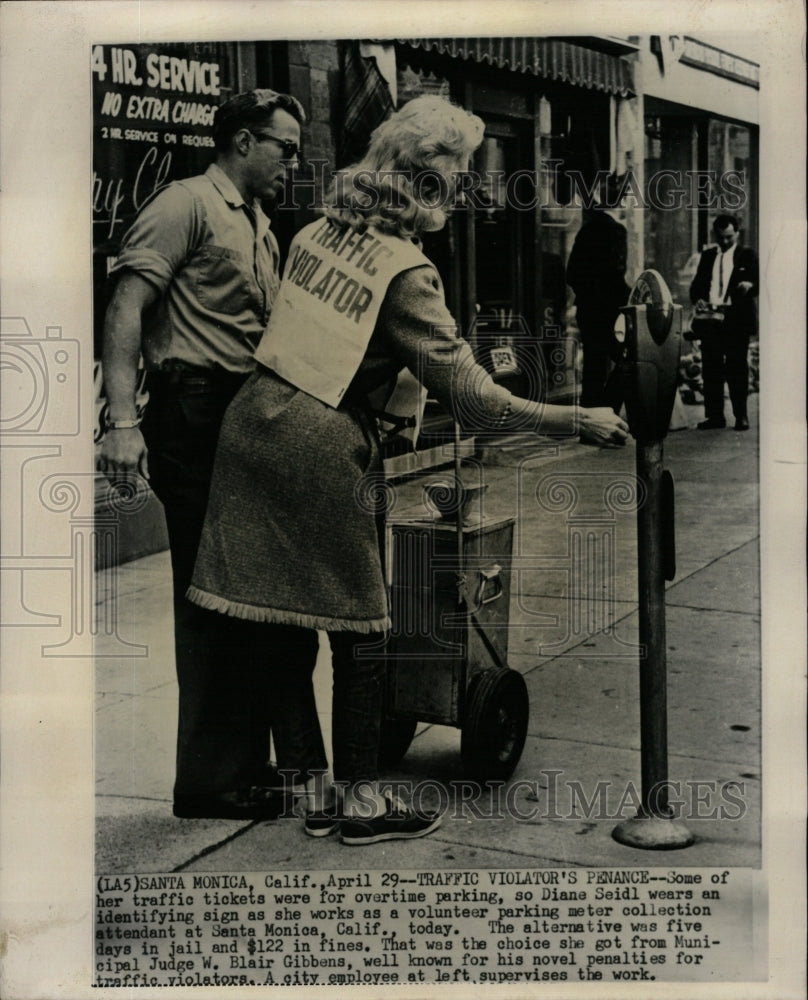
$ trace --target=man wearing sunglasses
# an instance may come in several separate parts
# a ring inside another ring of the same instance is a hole
[[[179,687],[179,715],[174,812],[179,817],[276,818],[285,802],[268,765],[271,705],[250,623],[203,610],[186,600],[205,512],[219,427],[228,403],[254,367],[253,351],[265,329],[279,285],[279,250],[260,202],[277,198],[283,187],[285,168],[297,158],[305,111],[294,97],[269,90],[256,90],[232,97],[217,109],[212,129],[217,155],[205,174],[173,182],[146,202],[127,234],[112,272],[116,282],[106,314],[103,365],[109,415],[98,467],[111,478],[139,474],[147,478],[164,507],[172,561],[176,665]],[[314,666],[318,648],[316,632],[290,632],[290,655]],[[135,406],[135,386],[140,355],[147,370],[148,403],[141,426]]]

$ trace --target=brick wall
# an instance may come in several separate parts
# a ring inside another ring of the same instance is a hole
[[[323,183],[327,186],[330,180],[330,173],[335,167],[336,135],[336,115],[339,82],[338,63],[338,48],[336,42],[298,41],[289,43],[289,84],[291,92],[303,103],[309,119],[303,130],[303,140],[305,160],[327,160],[325,171],[307,171],[304,164],[300,178],[314,179],[316,199],[321,199]]]

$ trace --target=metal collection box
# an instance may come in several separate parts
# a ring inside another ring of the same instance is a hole
[[[528,698],[523,676],[507,667],[511,564],[514,518],[473,520],[458,527],[455,519],[398,519],[390,524],[392,571],[391,609],[392,627],[388,649],[385,716],[382,729],[382,761],[393,765],[406,753],[419,721],[456,726],[462,730],[461,750],[465,771],[481,780],[509,777],[518,762],[527,732]],[[458,533],[462,531],[462,558]]]

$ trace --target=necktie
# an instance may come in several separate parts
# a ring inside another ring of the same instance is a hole
[[[721,251],[719,259],[719,288],[718,290],[719,296],[723,301],[724,291],[724,266],[725,254]]]

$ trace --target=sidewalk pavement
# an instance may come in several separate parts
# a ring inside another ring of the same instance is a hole
[[[757,396],[750,399],[752,430],[734,433],[729,412],[727,430],[696,432],[702,407],[685,407],[689,428],[670,433],[664,443],[665,464],[676,480],[676,576],[667,589],[668,734],[670,780],[681,783],[680,797],[695,844],[678,852],[639,850],[617,844],[610,835],[619,818],[634,816],[632,789],[640,790],[637,593],[635,515],[631,500],[636,448],[602,450],[571,442],[549,446],[544,439],[509,438],[483,450],[487,516],[516,515],[508,664],[525,676],[530,699],[527,743],[509,785],[469,801],[460,759],[460,730],[422,723],[402,763],[385,777],[425,782],[423,804],[439,800],[437,781],[449,790],[449,806],[440,830],[425,839],[347,848],[336,837],[308,839],[298,819],[259,822],[174,819],[171,810],[177,695],[172,653],[169,554],[156,554],[99,574],[99,612],[114,614],[120,639],[148,646],[146,657],[115,656],[113,637],[103,636],[98,646],[96,710],[96,868],[99,873],[131,872],[487,868],[566,866],[760,866],[760,762],[761,748]],[[322,642],[315,680],[326,744],[330,741],[330,665]],[[423,479],[442,477],[434,471],[397,484],[396,515],[420,510]],[[710,809],[723,806],[725,818],[703,818]]]

